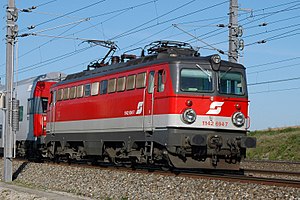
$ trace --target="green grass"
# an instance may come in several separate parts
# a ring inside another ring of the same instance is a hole
[[[265,131],[256,131],[250,132],[249,136],[257,137],[257,146],[255,149],[251,149],[247,150],[247,159],[264,160],[283,160],[296,161],[300,161],[300,127],[288,127],[290,128],[274,129],[269,129]]]

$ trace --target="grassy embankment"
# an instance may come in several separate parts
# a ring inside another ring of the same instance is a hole
[[[276,129],[271,129],[263,131],[256,131],[250,132],[249,136],[257,137],[257,146],[255,149],[251,149],[247,150],[247,159],[262,160],[277,160],[296,161],[300,161],[300,127],[292,127],[288,128]]]

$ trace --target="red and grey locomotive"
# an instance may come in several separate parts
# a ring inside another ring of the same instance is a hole
[[[66,157],[70,159],[77,159],[92,158],[98,161],[109,161],[121,164],[153,164],[178,168],[192,168],[229,169],[238,170],[240,161],[246,156],[246,148],[252,148],[256,146],[256,140],[246,135],[249,124],[247,87],[245,69],[242,65],[221,60],[219,55],[202,57],[187,43],[167,41],[157,41],[148,46],[148,55],[137,58],[133,56],[126,62],[118,57],[113,57],[114,62],[112,64],[70,75],[64,80],[52,86],[48,116],[45,157]]]

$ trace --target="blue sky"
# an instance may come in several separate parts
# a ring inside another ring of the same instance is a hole
[[[224,51],[228,51],[228,28],[218,28],[218,24],[228,25],[229,1],[215,0],[208,1],[194,0],[104,0],[83,1],[79,0],[46,0],[40,1],[28,0],[24,1],[16,0],[16,5],[19,10],[37,6],[31,13],[19,12],[18,22],[20,34],[29,33],[35,33],[39,36],[31,36],[18,38],[18,64],[19,74],[15,77],[19,80],[43,73],[55,71],[61,71],[67,74],[83,70],[92,61],[102,58],[108,50],[99,46],[91,46],[87,43],[72,38],[78,38],[112,40],[118,45],[119,49],[115,54],[119,55],[122,53],[145,45],[157,40],[175,40],[189,42],[196,47],[200,47],[200,54],[205,56],[217,53],[209,47],[173,26],[173,24],[215,47]],[[242,38],[246,45],[240,56],[239,62],[246,66],[249,89],[251,130],[300,125],[300,66],[300,56],[299,52],[300,40],[300,27],[299,20],[300,0],[275,0],[253,1],[239,0],[239,24],[243,26],[244,32]],[[5,6],[8,1],[1,1],[1,48],[0,71],[1,83],[4,84],[5,74],[5,15]],[[33,25],[37,27],[31,30],[26,28]],[[52,36],[61,36],[66,38],[52,38]],[[221,55],[223,59],[227,60],[227,55]],[[262,44],[256,43],[263,40],[267,42]],[[130,52],[139,54],[137,50]]]

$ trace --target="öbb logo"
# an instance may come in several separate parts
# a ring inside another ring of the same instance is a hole
[[[210,110],[205,114],[210,114],[215,115],[219,114],[221,112],[222,106],[224,103],[225,102],[212,102],[210,106]]]

